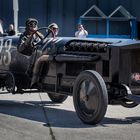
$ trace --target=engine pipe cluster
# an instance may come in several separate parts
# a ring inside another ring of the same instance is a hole
[[[74,51],[89,52],[106,52],[107,48],[107,43],[102,42],[104,43],[94,42],[86,42],[72,41],[74,42],[70,42],[66,47],[65,45],[65,51]]]

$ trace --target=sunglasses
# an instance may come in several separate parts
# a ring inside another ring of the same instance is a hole
[[[54,30],[58,30],[58,28],[54,27],[51,28]]]

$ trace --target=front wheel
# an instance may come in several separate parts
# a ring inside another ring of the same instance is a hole
[[[74,86],[73,93],[73,97],[74,105],[76,112],[78,116],[84,123],[91,124],[96,124],[100,122],[103,118],[106,112],[108,103],[108,96],[106,86],[104,81],[100,74],[95,71],[89,70],[88,70],[80,73],[80,74],[76,79]]]
[[[52,102],[57,103],[62,103],[66,100],[68,96],[66,95],[57,94],[53,93],[48,93],[48,95]]]

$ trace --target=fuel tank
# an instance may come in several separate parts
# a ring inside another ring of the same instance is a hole
[[[19,38],[19,36],[7,36],[5,37],[0,37],[0,70],[3,71],[3,70],[5,71],[9,70],[13,72],[24,73],[27,68],[29,61],[30,57],[28,56],[23,55],[18,52],[17,51],[17,46]]]

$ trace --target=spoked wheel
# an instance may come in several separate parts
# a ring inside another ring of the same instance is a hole
[[[52,93],[48,93],[48,95],[52,102],[53,101],[55,103],[62,103],[66,100],[68,96],[66,95],[54,94],[55,93],[50,94]]]
[[[88,71],[83,71],[77,78],[75,82],[73,93],[73,97],[74,105],[76,112],[78,116],[84,123],[91,124],[96,124],[100,122],[103,118],[106,112],[108,103],[108,96],[106,86],[104,81],[100,74],[94,71],[86,70]]]
[[[9,72],[10,73],[7,73],[5,82],[5,86],[6,90],[10,93],[13,93],[14,95],[15,91],[15,79],[13,74]]]

